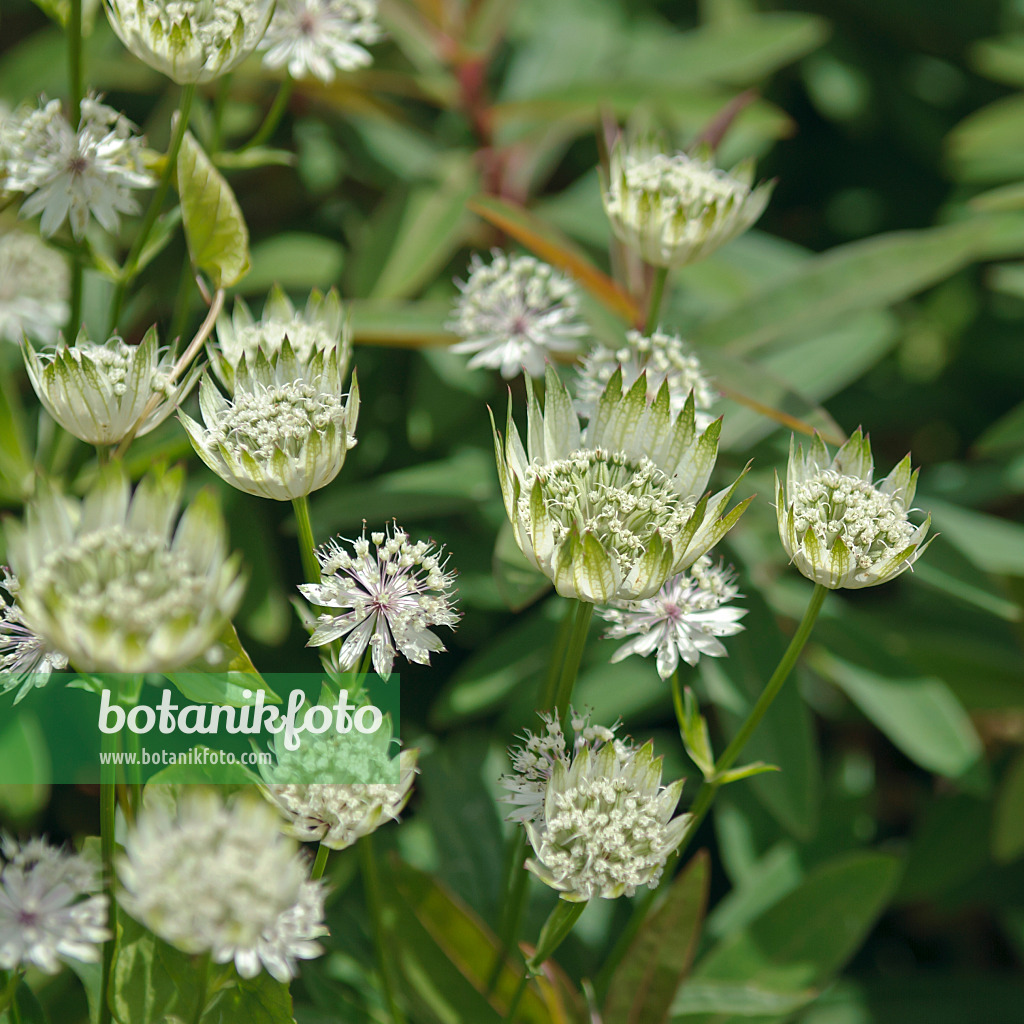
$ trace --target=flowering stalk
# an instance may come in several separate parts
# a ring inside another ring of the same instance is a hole
[[[316,881],[323,877],[330,852],[330,848],[322,842],[318,845],[316,857],[310,875],[311,880]]]
[[[296,517],[299,545],[305,579],[310,583],[319,584],[321,579],[320,565],[315,553],[315,543],[310,519],[308,498],[305,494],[292,500],[293,509]]]
[[[404,1024],[405,1019],[396,1002],[394,994],[394,984],[391,976],[390,963],[385,943],[379,881],[374,853],[372,834],[366,834],[358,844],[361,868],[365,892],[371,919],[371,926],[378,963],[378,968],[384,994],[392,1024]]]
[[[69,111],[80,111],[83,94],[82,57],[82,0],[71,0],[67,30],[69,95]],[[70,253],[70,306],[67,330],[68,337],[74,337],[80,325],[83,288],[83,265],[78,251]]]
[[[264,144],[271,138],[288,106],[295,83],[294,79],[289,75],[283,79],[273,102],[260,126],[252,137],[239,148],[238,152],[243,152]]]
[[[166,156],[162,174],[137,235],[121,272],[121,277],[112,300],[109,322],[111,333],[115,328],[120,316],[128,287],[138,273],[138,262],[158,217],[174,176],[178,155],[188,124],[195,91],[195,83],[190,82],[183,85],[172,140]]]
[[[104,886],[109,894],[108,913],[108,927],[111,937],[104,941],[102,952],[102,969],[99,1006],[99,1024],[111,1024],[112,1016],[108,998],[111,983],[114,951],[114,938],[116,923],[116,902],[114,877],[115,825],[116,805],[116,768],[113,757],[106,757],[100,764],[100,812],[101,856]],[[105,755],[117,752],[119,735],[103,733],[101,737],[101,750]]]
[[[663,267],[659,266],[655,270],[650,293],[648,310],[645,325],[647,332],[653,332],[658,327],[658,318],[666,284],[669,270],[667,266]]]
[[[594,608],[592,603],[577,599],[573,624],[560,677],[554,706],[559,718],[564,719],[567,714],[583,653],[586,643],[587,635]]]

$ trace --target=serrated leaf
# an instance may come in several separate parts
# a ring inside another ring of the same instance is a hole
[[[243,215],[233,191],[190,132],[186,131],[177,160],[177,185],[180,197],[185,235],[194,266],[209,275],[216,288],[229,287],[237,284],[248,271],[250,266],[248,230]]]

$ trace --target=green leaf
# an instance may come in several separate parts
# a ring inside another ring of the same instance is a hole
[[[23,500],[31,491],[34,480],[34,470],[32,456],[26,440],[26,417],[17,390],[8,374],[0,372],[0,491],[16,500]]]
[[[344,263],[344,249],[337,241],[320,235],[296,232],[278,234],[253,246],[251,255],[252,267],[241,289],[247,295],[263,295],[275,284],[286,290],[307,291],[315,287],[327,289],[339,281]]]
[[[648,915],[611,979],[602,1017],[605,1024],[655,1024],[666,1020],[675,995],[692,962],[706,908],[710,879],[709,857],[706,851],[700,851],[672,883],[663,903]]]
[[[935,529],[941,532],[945,541],[953,544],[980,569],[999,575],[1024,576],[1024,527],[1017,523],[974,510],[957,506],[928,497],[926,507],[931,512]]]
[[[201,1019],[201,1024],[294,1024],[292,1000],[288,985],[277,981],[264,971],[252,979],[239,979],[238,984],[218,993]]]
[[[177,184],[181,202],[183,225],[193,263],[200,270],[208,274],[216,288],[234,286],[245,276],[250,266],[248,229],[233,191],[211,162],[196,139],[186,131],[177,160]]]
[[[450,160],[442,180],[416,186],[411,189],[388,255],[371,293],[371,298],[378,299],[404,298],[416,293],[449,261],[462,242],[467,223],[466,204],[479,188],[471,160],[467,154],[454,154]]]
[[[717,776],[717,782],[723,785],[771,772],[777,772],[781,770],[778,766],[761,762],[755,762],[728,770]]]
[[[526,557],[517,545],[511,524],[506,521],[502,523],[496,539],[492,563],[495,584],[502,599],[511,611],[520,612],[549,590],[551,583]]]
[[[946,138],[947,159],[955,177],[965,182],[984,183],[1012,180],[1024,176],[1024,95],[1018,93],[998,100],[975,111],[958,124]]]
[[[992,831],[992,858],[1000,863],[1011,863],[1024,853],[1024,750],[1014,758],[1007,770],[996,795]]]
[[[49,797],[52,768],[45,734],[34,713],[22,711],[15,715],[0,734],[0,780],[14,778],[33,778],[35,783],[16,784],[0,783],[0,811],[4,817],[20,821],[30,818],[47,805]]]
[[[411,348],[452,344],[457,339],[444,327],[451,314],[451,303],[447,301],[426,300],[413,303],[391,300],[375,300],[356,299],[348,304],[352,317],[353,338],[356,344]]]
[[[684,719],[680,729],[687,753],[706,778],[714,774],[714,760],[709,731],[706,720],[699,710],[699,703],[690,688],[686,687],[684,693]]]
[[[901,868],[897,858],[871,852],[859,852],[834,859],[819,867],[798,887],[744,928],[721,941],[698,962],[690,978],[699,985],[714,981],[746,984],[775,993],[789,993],[795,998],[826,983],[859,946],[893,895]],[[687,1006],[687,984],[683,984],[673,1008],[672,1020],[689,1024],[729,1024],[735,1019],[749,1019],[750,1014],[733,1010],[691,1012]],[[769,1011],[756,1017],[760,1024],[786,1020],[790,1010]]]
[[[192,1020],[196,1012],[197,975],[194,958],[161,941],[119,908],[116,927],[116,942],[111,980],[110,1004],[115,1020],[120,1024],[139,1024],[157,1020],[172,1012],[187,1020]]]
[[[968,715],[947,685],[938,678],[926,677],[909,678],[891,677],[817,648],[809,656],[814,668],[841,688],[854,702],[907,756],[926,769],[953,778],[961,776],[979,761],[982,755],[981,741]]]
[[[812,1001],[818,994],[814,991],[775,991],[752,983],[740,981],[707,981],[693,979],[684,986],[671,1008],[676,1018],[702,1014],[727,1015],[743,1018],[760,1018],[787,1017]]]

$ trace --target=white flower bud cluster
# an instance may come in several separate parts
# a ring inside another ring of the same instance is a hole
[[[94,964],[100,960],[101,943],[111,936],[107,928],[107,896],[98,892],[100,885],[98,865],[83,855],[65,852],[37,838],[20,844],[6,835],[0,843],[3,864],[0,870],[0,968],[9,972],[25,967],[34,967],[48,974],[56,974],[65,958]]]
[[[343,670],[355,667],[369,645],[374,671],[386,680],[390,675],[397,652],[416,664],[429,664],[429,654],[446,649],[430,627],[440,625],[454,627],[460,618],[453,606],[455,573],[446,570],[447,560],[432,542],[410,540],[408,534],[396,527],[387,532],[374,532],[368,540],[365,535],[352,542],[352,555],[333,539],[317,551],[323,582],[300,585],[299,590],[311,603],[322,608],[343,610],[342,614],[322,613],[309,644],[319,646],[344,637],[338,664]]]
[[[625,345],[617,349],[599,345],[585,355],[576,382],[576,407],[581,416],[590,420],[595,413],[601,395],[616,369],[621,366],[624,386],[631,387],[642,374],[646,376],[649,400],[653,401],[662,384],[668,382],[671,412],[674,416],[681,413],[691,391],[694,396],[697,429],[704,430],[714,418],[708,412],[716,399],[716,394],[696,354],[676,335],[655,331],[648,335],[632,330],[627,332]]]
[[[58,333],[68,316],[69,275],[66,260],[34,235],[15,230],[8,230],[0,236],[0,338],[20,345],[24,335],[47,344],[56,341]]]
[[[323,923],[323,886],[308,880],[305,864],[295,844],[279,831],[277,814],[264,802],[243,796],[226,805],[214,791],[190,790],[173,807],[155,800],[141,811],[134,828],[128,832],[117,868],[123,888],[119,900],[127,912],[167,942],[190,954],[209,952],[215,964],[233,962],[241,977],[253,978],[265,967],[278,981],[287,982],[297,974],[297,959],[311,959],[323,951],[316,939],[327,931]]]
[[[470,368],[486,367],[499,369],[503,377],[510,379],[523,372],[532,377],[542,377],[546,360],[551,353],[575,353],[588,327],[579,319],[577,294],[573,282],[550,266],[530,256],[512,256],[494,249],[491,264],[485,264],[476,253],[472,258],[468,280],[457,284],[461,292],[448,328],[465,339],[450,348],[455,353],[475,353],[469,364]]]
[[[134,125],[119,112],[90,96],[82,100],[77,131],[64,116],[59,99],[41,103],[41,107],[7,117],[0,124],[0,182],[7,193],[22,193],[29,197],[21,206],[21,215],[27,217],[42,213],[40,229],[45,236],[53,235],[67,218],[76,239],[84,236],[91,214],[107,232],[116,233],[119,228],[119,213],[136,214],[140,207],[130,190],[154,186],[156,180],[145,168],[142,155],[142,141],[134,132]]]
[[[67,657],[52,647],[29,627],[17,602],[18,581],[4,566],[3,587],[13,600],[9,603],[0,598],[0,694],[18,688],[14,703],[19,703],[35,686],[44,686],[52,672],[62,671],[68,667]]]

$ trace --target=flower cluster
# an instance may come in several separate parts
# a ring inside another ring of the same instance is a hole
[[[40,228],[45,236],[53,235],[65,220],[69,220],[74,238],[83,238],[91,215],[110,233],[118,232],[121,213],[135,214],[140,208],[131,190],[151,187],[156,181],[144,166],[141,140],[135,133],[133,124],[119,112],[90,96],[81,100],[79,126],[74,129],[62,112],[60,100],[43,101],[39,108],[12,115],[0,122],[0,182],[7,193],[23,193],[28,197],[21,207],[21,215],[27,217],[42,213]]]
[[[105,0],[109,22],[124,45],[140,60],[179,83],[197,83],[209,81],[232,70],[253,51],[264,35],[274,7],[272,0],[123,0]]]
[[[869,439],[858,430],[831,459],[822,439],[816,435],[807,453],[791,444],[786,487],[776,478],[779,535],[788,555],[804,576],[831,589],[858,589],[884,583],[910,568],[931,542],[923,543],[930,525],[930,516],[917,527],[909,519],[918,473],[912,470],[908,454],[878,486],[872,482],[873,464]]]
[[[682,791],[682,779],[664,788],[661,784],[661,760],[653,757],[653,745],[649,742],[638,748],[626,748],[613,742],[604,742],[596,751],[586,744],[567,766],[562,758],[555,760],[544,791],[542,812],[536,820],[524,823],[535,856],[525,866],[569,902],[633,895],[640,885],[656,886],[668,857],[681,844],[691,819],[689,815],[672,817]]]
[[[740,621],[746,610],[725,606],[739,595],[733,570],[713,565],[710,557],[703,556],[686,571],[672,578],[653,596],[639,602],[621,602],[617,606],[599,609],[599,614],[612,625],[605,635],[613,639],[629,639],[610,658],[614,664],[633,654],[646,656],[656,651],[658,672],[663,679],[669,679],[676,670],[680,659],[693,667],[702,655],[720,657],[728,653],[718,638],[735,634],[744,629]]]
[[[149,330],[139,345],[129,345],[116,335],[101,343],[91,341],[83,328],[73,346],[62,343],[53,351],[36,352],[27,342],[23,347],[26,369],[38,397],[51,416],[66,430],[87,443],[102,445],[115,445],[128,435],[141,436],[151,431],[168,417],[191,389],[198,377],[198,369],[194,369],[175,385],[171,379],[173,360],[167,348],[159,348],[155,326]]]
[[[216,793],[193,789],[172,806],[154,801],[142,809],[134,828],[128,832],[117,868],[124,892],[118,898],[126,911],[165,941],[190,954],[209,952],[215,963],[232,963],[243,978],[253,978],[264,968],[276,979],[286,983],[297,974],[297,959],[313,959],[323,951],[317,939],[324,934],[324,886],[308,879],[306,867],[294,842],[279,832],[277,814],[264,802],[243,796],[226,805]]]
[[[667,580],[689,566],[721,539],[736,521],[750,499],[725,512],[739,480],[713,496],[703,495],[717,456],[718,420],[698,435],[692,393],[681,413],[672,418],[668,384],[664,381],[653,403],[647,402],[647,383],[643,374],[628,391],[623,390],[621,369],[616,369],[600,397],[594,416],[583,433],[569,394],[554,369],[549,366],[545,386],[546,405],[543,413],[530,386],[528,410],[528,447],[524,448],[513,422],[510,403],[504,444],[495,429],[496,456],[504,501],[519,548],[553,582],[559,594],[598,604],[618,600],[640,600],[657,592]]]
[[[464,339],[450,348],[455,353],[475,353],[469,364],[471,368],[486,367],[499,369],[503,377],[510,379],[522,372],[533,378],[543,376],[546,357],[554,353],[575,353],[587,329],[579,317],[574,283],[548,265],[530,256],[512,256],[494,249],[489,265],[474,253],[467,282],[457,282],[461,293],[448,328]]]
[[[4,567],[3,586],[11,600],[7,602],[0,596],[0,693],[6,693],[14,689],[18,690],[14,702],[18,703],[36,686],[44,686],[52,672],[65,670],[68,665],[67,657],[52,647],[27,624],[23,613],[17,602],[17,595],[20,589],[17,579]]]
[[[662,384],[668,382],[671,412],[674,416],[682,412],[689,394],[694,394],[696,428],[703,431],[714,419],[708,412],[716,398],[716,394],[697,356],[679,336],[656,331],[648,335],[632,330],[626,333],[626,344],[618,349],[597,345],[585,355],[576,383],[576,403],[579,414],[588,420],[594,416],[599,399],[617,367],[621,367],[624,385],[630,388],[643,373],[647,376],[648,400],[653,400]]]
[[[0,235],[0,338],[19,344],[25,335],[43,343],[53,343],[68,316],[69,275],[66,262],[58,253],[35,236],[22,231],[10,230]]]
[[[372,64],[372,56],[364,46],[380,41],[383,34],[377,20],[377,0],[278,0],[274,14],[261,45],[264,50],[263,63],[270,68],[287,67],[289,75],[297,79],[315,77],[326,83],[333,81],[337,71],[351,71]]]
[[[616,237],[639,253],[646,262],[656,267],[677,267],[700,260],[750,227],[760,217],[770,197],[772,184],[762,184],[752,190],[753,166],[748,161],[728,174],[715,167],[709,158],[678,153],[667,154],[655,140],[646,139],[629,146],[621,142],[612,152],[609,182],[603,196],[605,209]]]
[[[447,560],[431,541],[411,541],[407,533],[395,527],[385,532],[377,532],[351,541],[352,555],[335,539],[316,550],[322,576],[321,584],[300,584],[299,591],[313,604],[321,608],[340,610],[341,614],[322,613],[308,644],[316,646],[327,644],[344,637],[338,662],[342,669],[354,668],[369,645],[374,671],[385,680],[390,676],[397,652],[417,664],[428,664],[431,653],[445,650],[442,642],[430,627],[442,625],[454,627],[460,618],[454,607],[454,572],[446,571]]]
[[[18,581],[17,601],[27,625],[48,648],[62,652],[78,671],[142,672],[178,670],[211,650],[240,602],[243,588],[236,559],[227,557],[225,525],[210,493],[201,492],[191,503],[173,530],[183,483],[181,472],[147,475],[133,493],[121,468],[109,466],[83,501],[67,497],[47,485],[27,509],[24,523],[7,521],[6,534],[9,556]]]
[[[340,341],[327,348],[312,347],[307,359],[299,358],[287,334],[270,357],[260,346],[252,363],[243,355],[233,371],[234,384],[231,399],[224,397],[208,374],[203,377],[200,387],[200,405],[205,428],[183,412],[178,415],[198,456],[215,472],[233,486],[247,493],[278,500],[301,498],[327,485],[339,474],[349,450],[356,444],[355,431],[359,406],[358,384],[353,373],[350,395],[343,395],[343,353]]]
[[[50,975],[59,972],[61,960],[68,959],[94,963],[100,960],[100,944],[111,936],[106,926],[108,897],[100,892],[99,866],[83,855],[66,852],[36,838],[20,844],[6,835],[0,842],[3,864],[0,870],[0,968],[11,972],[23,967],[34,967]]]

